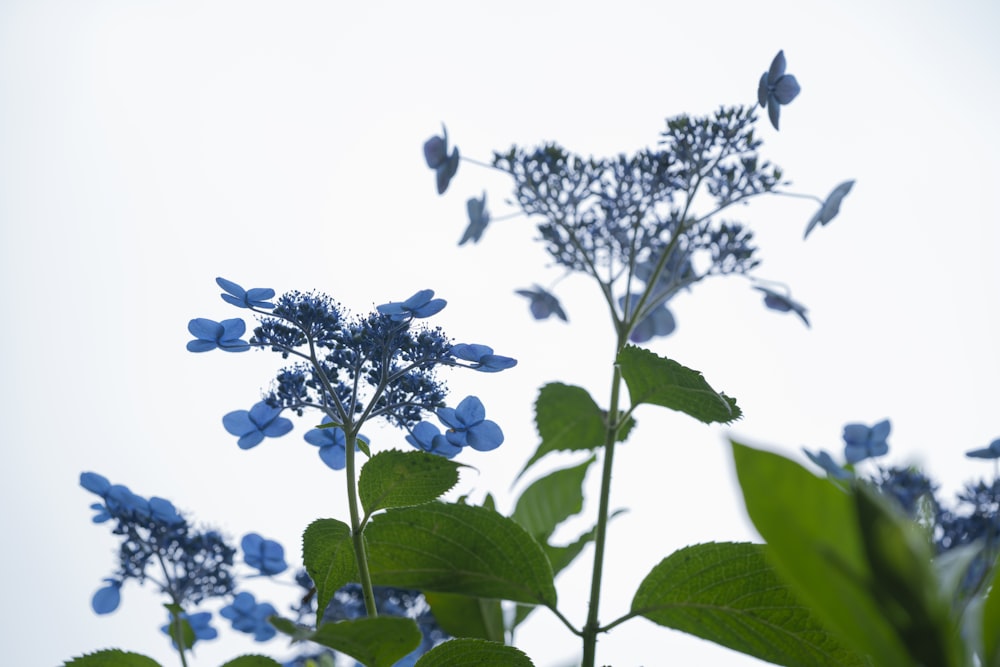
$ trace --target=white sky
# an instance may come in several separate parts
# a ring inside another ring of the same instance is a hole
[[[78,487],[79,472],[93,469],[143,495],[160,495],[237,538],[250,529],[283,541],[295,561],[301,529],[317,516],[346,517],[341,476],[327,469],[301,438],[308,421],[287,437],[242,453],[220,424],[223,413],[252,405],[280,360],[272,354],[192,355],[184,351],[189,318],[238,316],[218,298],[217,274],[247,286],[324,290],[356,310],[433,287],[450,305],[435,321],[459,341],[487,343],[521,361],[516,369],[496,376],[454,373],[453,395],[478,394],[508,435],[501,450],[462,457],[482,472],[465,477],[463,491],[495,493],[510,510],[509,482],[536,446],[531,409],[538,387],[552,380],[582,385],[606,402],[612,334],[592,284],[572,278],[559,286],[572,323],[534,323],[514,289],[554,278],[524,219],[494,225],[478,247],[455,247],[465,224],[465,199],[487,188],[493,216],[504,214],[509,180],[464,163],[446,197],[437,197],[420,146],[444,121],[463,154],[487,161],[493,149],[552,140],[582,154],[608,155],[655,145],[665,117],[754,101],[758,76],[782,47],[803,92],[783,113],[781,134],[761,123],[764,156],[782,166],[798,191],[823,196],[848,177],[858,181],[837,219],[802,242],[801,235],[816,206],[806,200],[774,199],[741,210],[763,249],[759,277],[787,281],[811,313],[811,331],[792,316],[769,312],[743,279],[710,281],[673,302],[680,330],[652,348],[702,371],[714,386],[737,397],[746,415],[732,434],[798,456],[801,445],[839,451],[843,423],[892,419],[890,463],[922,462],[950,488],[992,470],[961,455],[1000,436],[997,418],[998,182],[998,13],[993,3],[837,2],[596,3],[511,1],[488,10],[482,3],[180,2],[9,0],[0,6],[0,261],[7,306],[2,336],[5,442],[0,454],[5,655],[10,664],[52,665],[84,652],[117,645],[178,665],[158,627],[166,617],[153,590],[127,585],[117,614],[95,618],[89,598],[115,565],[110,530],[90,523],[91,496]],[[602,621],[624,614],[638,581],[667,553],[690,543],[751,539],[720,430],[651,408],[639,411],[637,433],[618,456],[612,505],[631,510],[612,524]],[[757,663],[686,635],[634,619],[601,640],[598,660],[616,665]],[[543,610],[522,632],[520,645],[540,667],[564,665],[579,652],[579,643]],[[564,612],[582,623],[591,553],[558,581]],[[216,665],[253,646],[217,620],[223,639],[200,645],[195,665]],[[405,446],[401,434],[374,429],[375,447]],[[270,599],[283,608],[291,593],[280,589]]]

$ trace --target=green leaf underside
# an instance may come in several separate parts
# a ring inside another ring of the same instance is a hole
[[[732,441],[737,474],[751,520],[768,545],[771,563],[800,599],[812,609],[816,616],[858,652],[869,654],[876,665],[906,665],[910,663],[908,653],[879,607],[871,592],[872,574],[866,560],[853,500],[849,494],[828,480],[818,478],[798,464],[779,455],[753,449]]]
[[[592,456],[581,464],[570,468],[557,470],[534,482],[522,492],[511,517],[541,543],[546,542],[557,526],[568,518],[579,513],[582,509],[583,501],[583,484],[586,473],[596,458]]]
[[[64,663],[64,667],[161,667],[159,663],[151,658],[140,654],[113,649],[106,649],[74,658]]]
[[[260,655],[244,655],[225,663],[222,667],[282,667],[281,663],[269,657]]]
[[[518,477],[543,456],[553,451],[595,450],[604,444],[606,426],[602,411],[586,390],[580,387],[558,383],[550,383],[541,388],[535,405],[536,419],[536,426],[542,441],[536,451],[525,465]]]
[[[619,353],[617,361],[630,394],[632,405],[647,404],[657,405],[685,413],[705,423],[729,423],[741,417],[741,412],[734,399],[715,391],[705,380],[701,373],[639,347],[628,345]]]
[[[673,553],[658,564],[642,582],[633,600],[632,611],[660,625],[683,631],[769,662],[790,667],[830,667],[867,665],[865,659],[845,646],[817,620],[778,576],[765,557],[765,545],[741,543],[710,543],[690,546]]]
[[[456,639],[440,644],[422,656],[417,662],[415,667],[466,667],[473,665],[480,667],[533,667],[532,661],[519,649],[499,643],[476,639]]]
[[[362,618],[322,624],[311,636],[309,640],[349,655],[368,667],[390,667],[418,647],[422,639],[421,631],[414,620],[407,618],[384,616],[373,618]]]
[[[425,592],[425,598],[430,606],[435,619],[443,630],[454,637],[476,638],[502,642],[504,638],[503,612],[499,601],[447,593]]]
[[[359,578],[351,538],[349,525],[334,519],[318,519],[308,526],[303,535],[303,562],[317,589],[317,599],[318,609],[325,609],[334,593],[346,583],[359,581]]]
[[[375,517],[365,533],[373,582],[382,585],[509,600],[555,607],[556,595],[551,567],[541,548],[524,529],[511,519],[482,507],[434,502],[416,507],[390,510]]]
[[[458,480],[458,468],[462,465],[442,457],[420,451],[405,452],[394,450],[385,450],[375,455],[363,466],[359,477],[358,490],[363,507],[368,514],[380,509],[418,505],[433,501],[454,487]]]

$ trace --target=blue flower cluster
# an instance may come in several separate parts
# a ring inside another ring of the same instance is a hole
[[[411,434],[429,412],[453,422],[483,408],[477,397],[467,397],[455,411],[446,407],[447,389],[436,373],[439,367],[464,367],[490,374],[516,366],[515,359],[495,354],[491,347],[479,344],[453,344],[440,329],[415,325],[415,321],[434,316],[446,306],[445,299],[435,298],[433,290],[422,290],[402,301],[382,304],[366,317],[350,317],[340,305],[324,294],[291,291],[274,300],[274,290],[262,288],[247,289],[219,277],[223,301],[259,314],[259,322],[248,341],[241,339],[247,328],[241,319],[216,322],[202,318],[191,320],[188,330],[197,338],[187,344],[190,351],[269,349],[297,362],[280,370],[264,399],[248,409],[229,412],[223,419],[224,428],[238,439],[239,448],[250,449],[269,437],[280,437],[292,430],[292,422],[281,414],[287,410],[302,415],[309,408],[323,412],[322,427],[306,432],[305,441],[319,448],[320,459],[332,469],[344,469],[349,437],[364,450],[368,439],[358,440],[358,430],[365,421],[379,417],[402,429]],[[446,423],[457,433],[471,434],[451,437],[482,451],[497,447],[504,440],[497,424],[480,418],[477,422]],[[446,155],[446,147],[436,143],[424,152]],[[455,455],[451,448],[437,453]]]

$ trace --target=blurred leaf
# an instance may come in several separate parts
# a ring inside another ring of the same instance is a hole
[[[396,662],[416,649],[422,641],[422,634],[415,620],[408,618],[385,616],[372,618],[361,618],[322,624],[308,640],[349,655],[368,667],[392,667]]]
[[[161,667],[159,663],[151,658],[140,654],[113,649],[108,649],[74,658],[64,663],[64,667]]]
[[[478,638],[504,643],[504,632],[503,613],[499,600],[487,599],[447,593],[425,592],[424,597],[430,605],[435,619],[443,630],[454,637]]]
[[[983,604],[982,613],[982,625],[983,663],[984,667],[1000,667],[1000,568],[995,563],[991,584]]]
[[[359,477],[358,490],[363,507],[368,514],[380,509],[418,505],[433,501],[454,487],[458,480],[458,468],[462,465],[439,456],[420,451],[403,452],[395,450],[385,450],[375,455],[363,466]]]
[[[465,667],[472,665],[479,667],[534,667],[532,661],[521,651],[511,646],[479,639],[456,639],[440,644],[423,655],[417,662],[415,667]]]
[[[334,593],[346,583],[359,580],[351,536],[351,529],[346,523],[333,519],[319,519],[309,525],[303,535],[303,563],[317,590],[317,605],[319,610],[325,610]]]
[[[628,345],[619,353],[617,361],[629,391],[633,407],[644,403],[662,406],[685,413],[705,423],[730,423],[742,415],[734,399],[713,390],[704,379],[701,373],[639,347]]]

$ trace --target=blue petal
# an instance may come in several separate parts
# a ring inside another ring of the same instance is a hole
[[[109,584],[95,592],[91,602],[92,608],[95,613],[101,615],[110,613],[116,610],[120,604],[120,583],[114,580],[106,580]]]
[[[768,72],[768,82],[773,85],[784,74],[786,67],[786,60],[782,49],[780,50],[773,59]]]
[[[782,105],[787,105],[797,97],[801,90],[796,78],[792,75],[785,75],[779,79],[773,89],[774,98]]]
[[[505,440],[501,429],[495,422],[488,420],[484,420],[468,431],[467,445],[479,451],[489,451],[495,449]]]
[[[247,450],[259,445],[264,439],[264,434],[259,431],[255,431],[239,438],[237,444],[240,449]]]
[[[85,472],[80,474],[80,485],[85,489],[93,493],[103,497],[108,491],[111,485],[108,479],[99,474],[92,472]]]
[[[485,408],[479,398],[475,396],[468,396],[460,402],[456,409],[456,417],[465,425],[471,426],[480,423],[485,417]]]
[[[189,321],[188,327],[188,331],[198,339],[215,342],[224,332],[223,326],[219,323],[209,319],[203,318],[196,318]]]
[[[319,455],[322,461],[330,468],[334,470],[343,470],[346,466],[346,446],[324,446],[319,448]]]
[[[237,436],[243,436],[249,433],[257,431],[257,426],[251,421],[248,410],[238,410],[225,414],[222,420],[225,430],[232,435]]]

